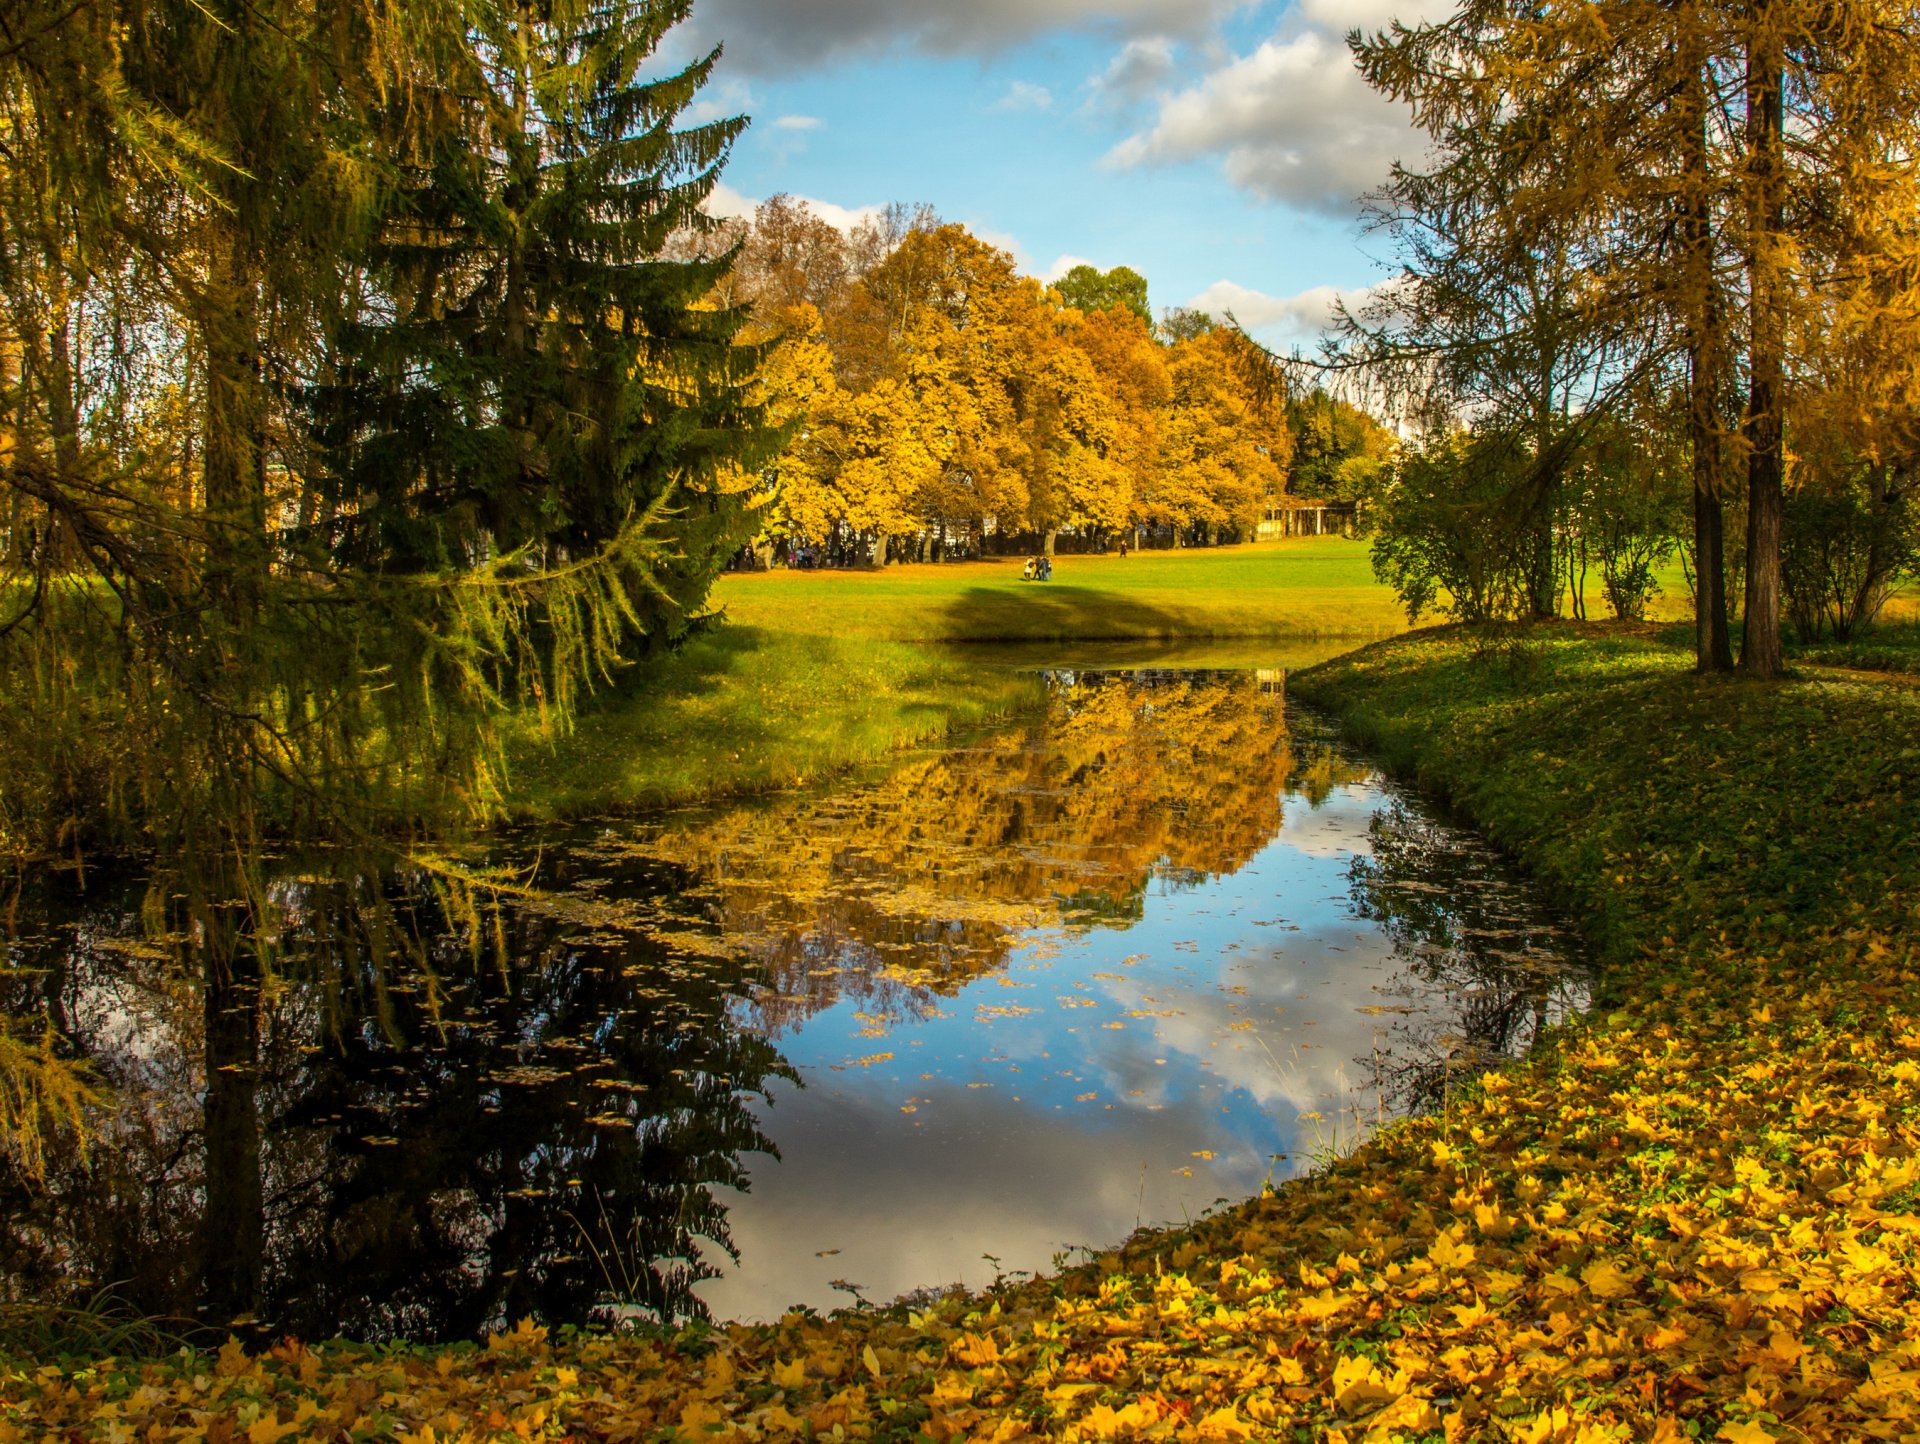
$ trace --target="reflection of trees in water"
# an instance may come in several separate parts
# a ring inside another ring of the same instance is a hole
[[[1418,815],[1398,800],[1377,814],[1370,825],[1372,855],[1354,858],[1350,876],[1356,913],[1381,925],[1403,967],[1395,993],[1407,1000],[1402,1007],[1384,1006],[1382,1012],[1405,1015],[1390,1030],[1391,1041],[1375,1058],[1359,1060],[1372,1070],[1371,1082],[1396,1109],[1418,1112],[1441,1105],[1450,1088],[1498,1060],[1524,1054],[1542,1029],[1585,1006],[1587,990],[1578,969],[1567,961],[1568,938],[1525,893],[1493,848],[1466,833]]]
[[[762,1026],[777,1030],[850,995],[885,1018],[919,1016],[970,980],[1002,967],[1019,933],[1036,925],[1123,926],[1138,920],[1150,881],[1189,886],[1242,867],[1280,827],[1283,789],[1292,765],[1282,696],[1247,675],[1055,673],[1045,716],[967,747],[914,763],[869,787],[732,811],[700,827],[660,833],[642,851],[684,865],[716,886],[724,931],[767,965],[769,987],[756,1006]]]
[[[110,1283],[139,1310],[214,1320],[255,1314],[263,1331],[430,1338],[468,1335],[524,1315],[582,1319],[613,1295],[664,1317],[699,1312],[689,1287],[710,1274],[697,1241],[728,1247],[726,1216],[712,1189],[743,1184],[742,1154],[772,1151],[746,1098],[789,1070],[770,1045],[729,1022],[750,978],[708,953],[605,928],[556,902],[485,916],[491,941],[477,955],[422,877],[378,889],[365,882],[283,884],[270,971],[242,944],[221,965],[209,953],[145,942],[135,908],[90,899],[68,928],[13,953],[31,971],[0,978],[0,1010],[45,1009],[119,1095],[87,1159],[67,1148],[42,1187],[6,1178],[0,1266],[15,1297],[60,1298]],[[656,894],[679,880],[656,875]]]

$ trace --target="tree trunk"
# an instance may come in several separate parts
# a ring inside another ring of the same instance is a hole
[[[1747,256],[1751,314],[1751,383],[1747,416],[1749,497],[1744,626],[1740,668],[1755,678],[1776,678],[1784,669],[1780,619],[1781,581],[1780,535],[1783,507],[1783,392],[1785,325],[1779,251],[1785,224],[1783,153],[1784,147],[1783,60],[1778,39],[1770,33],[1771,2],[1755,5],[1747,71],[1748,145],[1752,170]]]
[[[215,592],[227,598],[237,622],[249,613],[265,568],[264,535],[266,526],[265,457],[266,404],[261,370],[258,281],[243,238],[236,234],[216,249],[217,262],[211,269],[204,346],[205,384],[205,426],[202,440],[204,505],[216,528],[209,550],[209,580]]]
[[[205,982],[204,1003],[206,1090],[204,1109],[204,1212],[200,1222],[205,1306],[212,1322],[221,1323],[257,1309],[264,1252],[264,1214],[260,1128],[257,1104],[260,1019],[260,981],[257,961],[247,940],[227,937],[234,961],[209,960]]]
[[[1878,617],[1885,603],[1889,580],[1894,569],[1889,560],[1889,492],[1886,463],[1882,462],[1871,467],[1868,476],[1870,527],[1865,571],[1858,589],[1851,602],[1848,624],[1851,632],[1871,625]]]
[[[1056,552],[1057,529],[1048,528],[1044,531],[1042,541],[1043,555],[1049,558],[1054,557]]]
[[[1720,332],[1722,315],[1714,272],[1713,236],[1708,187],[1707,109],[1705,80],[1697,58],[1690,68],[1688,146],[1685,162],[1686,194],[1683,209],[1684,265],[1687,290],[1688,426],[1694,492],[1696,671],[1703,674],[1730,672],[1733,666],[1726,593],[1723,485],[1720,430],[1723,342]]]

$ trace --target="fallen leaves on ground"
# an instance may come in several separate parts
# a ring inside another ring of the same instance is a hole
[[[342,1344],[5,1369],[0,1376],[0,1444],[15,1440],[518,1440],[1325,1440],[1337,1444],[1487,1440],[1513,1444],[1920,1439],[1920,978],[1910,925],[1913,865],[1905,832],[1885,849],[1880,903],[1780,921],[1773,950],[1724,943],[1717,900],[1692,917],[1642,908],[1637,921],[1670,937],[1617,971],[1610,1009],[1556,1032],[1531,1059],[1452,1097],[1445,1114],[1395,1125],[1347,1160],[1176,1232],[1145,1236],[1080,1268],[983,1297],[671,1334],[516,1329],[478,1345],[436,1349]],[[1686,907],[1700,877],[1645,849],[1617,863],[1623,896],[1649,895],[1659,868]],[[1781,838],[1761,816],[1755,847]]]

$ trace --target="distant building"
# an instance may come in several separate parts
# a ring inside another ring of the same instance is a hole
[[[1283,494],[1268,497],[1262,520],[1255,527],[1256,540],[1264,541],[1288,537],[1334,535],[1351,536],[1356,528],[1357,508],[1353,502],[1331,502]]]

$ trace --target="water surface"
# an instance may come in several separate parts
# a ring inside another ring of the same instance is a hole
[[[459,1337],[530,1313],[557,1322],[609,1311],[761,1318],[1048,1267],[1064,1251],[1112,1246],[1136,1227],[1186,1220],[1347,1147],[1383,1116],[1432,1103],[1483,1055],[1515,1051],[1584,997],[1553,920],[1488,849],[1393,788],[1284,697],[1283,672],[1161,669],[1051,672],[1045,712],[866,781],[754,803],[507,840],[490,860],[521,865],[535,892],[477,900],[420,869],[373,877],[321,858],[287,861],[273,945],[218,960],[139,878],[23,906],[2,1008],[50,1013],[118,1092],[121,1107],[89,1160],[61,1156],[45,1189],[10,1180],[0,1266],[13,1293],[52,1297],[109,1284],[142,1309],[306,1335]]]

